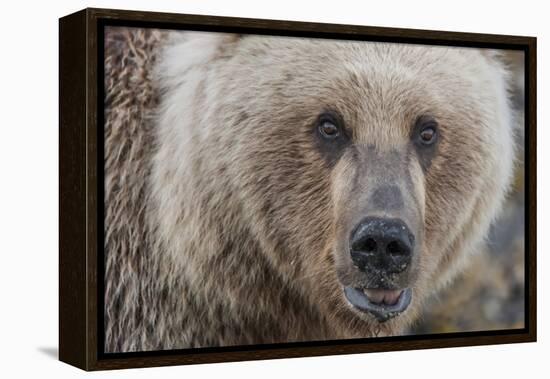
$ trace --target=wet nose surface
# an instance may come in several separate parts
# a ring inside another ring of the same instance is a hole
[[[355,265],[362,271],[376,270],[391,273],[398,273],[406,270],[411,261],[412,255],[414,248],[414,236],[410,231],[406,224],[400,219],[396,219],[373,217],[367,217],[360,222],[355,228],[351,235],[350,240],[351,257]]]

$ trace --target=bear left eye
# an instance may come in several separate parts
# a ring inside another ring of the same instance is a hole
[[[339,130],[337,126],[333,123],[329,121],[325,121],[319,126],[319,130],[322,136],[326,138],[331,139],[336,138],[339,134]]]
[[[434,118],[424,116],[418,119],[416,127],[418,141],[423,145],[433,145],[437,140],[438,136],[437,129],[438,125]]]
[[[435,128],[430,126],[431,127],[427,127],[420,132],[420,137],[423,143],[428,144],[430,144],[434,142],[436,134],[436,132]]]

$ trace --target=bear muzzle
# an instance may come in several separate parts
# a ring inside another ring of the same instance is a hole
[[[403,286],[408,270],[411,265],[415,243],[415,236],[403,220],[396,218],[374,217],[366,217],[358,223],[351,233],[349,242],[351,259],[355,268],[359,271],[362,276],[368,278],[367,282],[361,285],[344,286],[344,293],[347,300],[355,309],[372,314],[380,322],[384,322],[398,315],[407,309],[411,302],[412,296],[412,289]]]

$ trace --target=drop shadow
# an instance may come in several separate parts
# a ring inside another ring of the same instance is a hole
[[[56,347],[40,347],[36,349],[43,354],[53,359],[57,360],[58,358],[58,348]]]

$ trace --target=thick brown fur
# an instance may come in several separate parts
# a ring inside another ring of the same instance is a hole
[[[481,244],[488,227],[499,210],[511,177],[513,156],[511,120],[506,91],[506,72],[495,57],[477,50],[349,42],[194,33],[166,33],[113,27],[106,34],[106,123],[105,127],[106,277],[105,308],[106,352],[116,352],[364,337],[398,334],[417,317],[425,298],[450,281]],[[406,151],[412,122],[426,112],[438,117],[443,136],[429,169],[423,170],[412,152],[403,165],[414,188],[422,242],[416,264],[418,273],[410,284],[415,295],[408,311],[384,324],[357,312],[343,299],[342,282],[351,269],[342,244],[349,227],[356,190],[354,184],[368,155],[361,153],[363,145],[382,157],[395,151]],[[350,125],[356,150],[349,149],[333,164],[327,163],[314,140],[312,129],[318,114],[328,108],[338,110]]]

